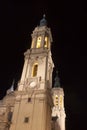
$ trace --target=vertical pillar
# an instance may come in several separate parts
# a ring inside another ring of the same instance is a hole
[[[23,87],[26,75],[27,71],[29,58],[28,57],[26,58],[25,56],[25,61],[22,74],[19,86],[18,87],[18,91],[22,91],[23,89]]]
[[[25,61],[23,70],[21,78],[21,81],[24,81],[26,74],[28,62],[28,58],[25,57]]]

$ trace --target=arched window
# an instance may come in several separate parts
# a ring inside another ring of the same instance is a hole
[[[55,105],[58,106],[58,95],[55,95]]]
[[[8,115],[8,121],[11,122],[12,118],[12,116],[13,112],[9,112]]]
[[[45,37],[45,41],[44,46],[46,48],[48,48],[48,37]]]
[[[63,108],[63,97],[64,96],[60,95],[60,108]]]
[[[32,72],[32,77],[35,77],[37,75],[38,67],[38,63],[34,63],[33,65]]]
[[[36,48],[40,48],[41,46],[41,37],[40,35],[37,39],[37,41]]]

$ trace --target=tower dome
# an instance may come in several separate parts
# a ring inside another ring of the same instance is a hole
[[[58,71],[56,71],[56,74],[54,86],[56,89],[56,87],[60,87],[60,83],[58,75]]]
[[[47,24],[47,20],[44,18],[46,17],[44,13],[42,20],[41,18],[40,22],[40,26],[46,26]]]

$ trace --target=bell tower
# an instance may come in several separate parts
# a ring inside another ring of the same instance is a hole
[[[10,125],[10,130],[51,130],[51,114],[52,110],[51,109],[53,105],[52,97],[51,93],[52,85],[52,74],[54,65],[52,60],[51,53],[51,48],[52,38],[51,31],[49,27],[47,27],[47,21],[45,18],[45,14],[42,19],[40,21],[40,25],[35,28],[32,33],[31,36],[32,37],[31,48],[27,50],[24,54],[25,58],[24,65],[20,81],[18,84],[18,90],[16,90],[16,100],[14,105],[14,109],[11,126]]]
[[[25,61],[23,70],[21,78],[20,84],[18,88],[19,91],[23,91],[29,87],[29,88],[31,87],[35,88],[33,87],[37,86],[39,90],[40,89],[46,89],[47,87],[51,88],[52,86],[52,77],[53,65],[54,67],[53,62],[51,56],[51,49],[52,37],[50,28],[47,27],[47,22],[45,18],[45,16],[42,17],[44,18],[40,21],[40,25],[34,29],[34,30],[31,36],[32,36],[32,41],[30,50],[27,50],[24,55],[25,55]],[[25,84],[27,85],[24,85]]]

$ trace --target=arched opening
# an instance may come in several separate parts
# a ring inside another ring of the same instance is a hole
[[[55,95],[55,105],[58,106],[58,95]]]
[[[60,95],[60,108],[63,108],[63,97],[64,96]]]
[[[44,47],[47,48],[48,48],[48,37],[46,36],[45,38]]]
[[[37,75],[38,67],[38,63],[34,63],[33,65],[32,72],[32,77],[38,76]]]
[[[40,48],[41,46],[41,37],[40,35],[37,39],[37,41],[36,48]]]

